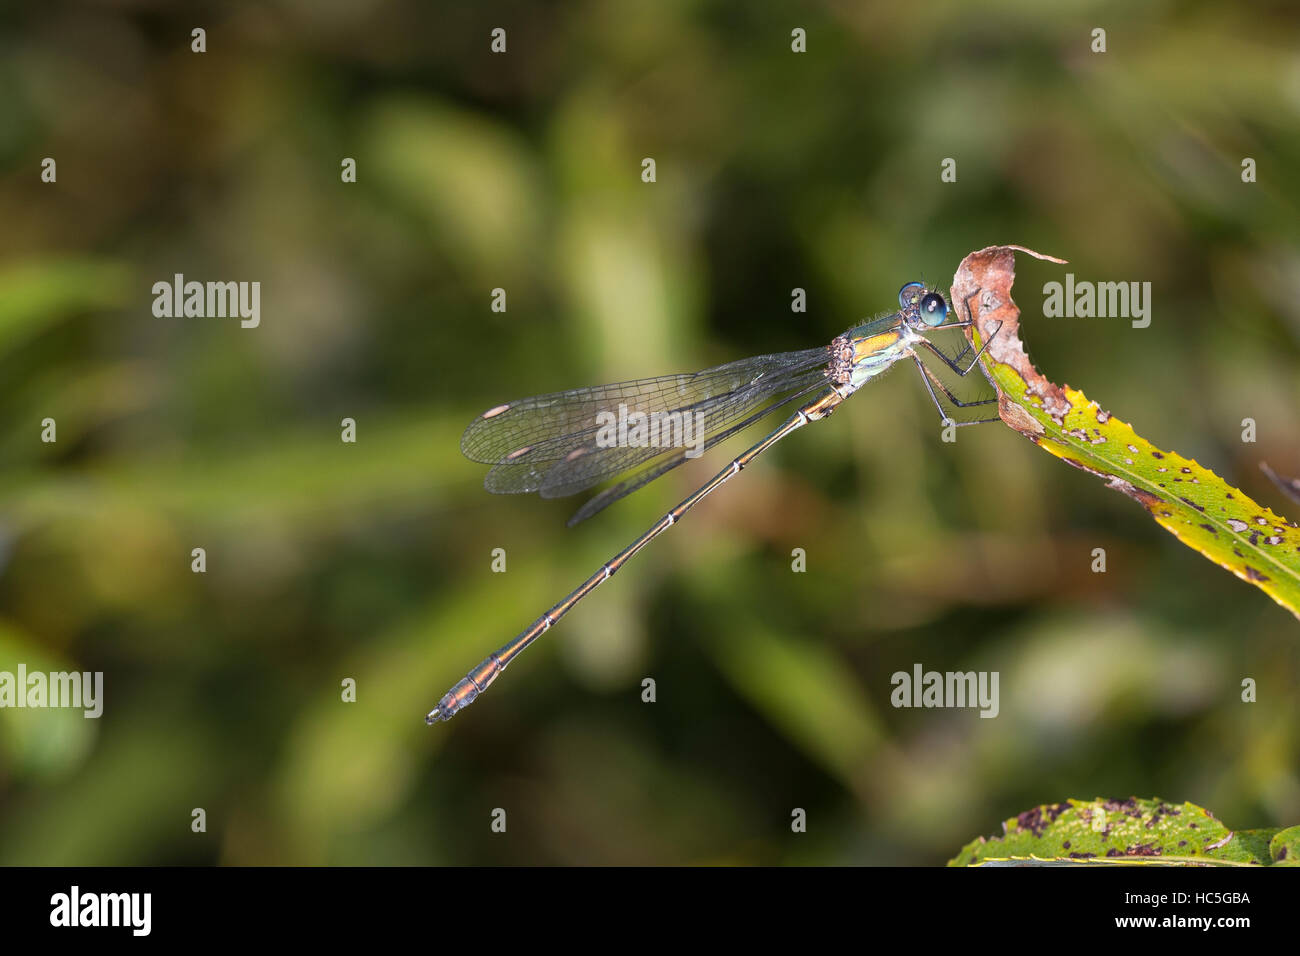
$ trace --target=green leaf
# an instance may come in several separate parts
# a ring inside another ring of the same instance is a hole
[[[1300,866],[1300,826],[1294,826],[1276,832],[1272,836],[1268,846],[1270,858],[1275,865],[1292,866]]]
[[[1077,389],[1052,383],[1030,362],[1019,336],[1019,311],[1010,296],[1016,250],[1057,263],[1064,261],[1015,246],[994,246],[967,255],[957,270],[951,292],[962,319],[974,320],[966,335],[977,348],[988,340],[981,362],[998,392],[1000,418],[1048,453],[1107,481],[1107,486],[1137,500],[1157,522],[1184,543],[1270,595],[1276,601],[1300,617],[1300,527],[1258,503],[1197,462],[1156,447]]]
[[[1271,865],[1277,858],[1278,847],[1291,847],[1300,836],[1300,826],[1284,830],[1230,830],[1207,810],[1192,803],[1172,804],[1161,800],[1130,798],[1126,800],[1074,800],[1037,806],[1003,822],[1004,836],[980,837],[965,846],[948,866],[962,866],[1019,863],[1089,864],[1100,863],[1184,865]]]

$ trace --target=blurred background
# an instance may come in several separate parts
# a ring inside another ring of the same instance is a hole
[[[427,728],[421,718],[444,690],[763,432],[748,433],[571,531],[563,523],[581,501],[491,496],[457,447],[461,430],[482,409],[523,395],[704,367],[755,353],[812,347],[895,303],[899,285],[918,276],[945,289],[966,252],[1009,241],[1070,259],[1069,268],[1021,259],[1016,291],[1030,354],[1049,377],[1079,387],[1158,446],[1191,456],[1287,516],[1300,515],[1258,472],[1258,462],[1300,475],[1300,15],[1290,3],[850,4],[423,2],[399,0],[209,4],[108,0],[4,7],[0,21],[0,669],[104,671],[104,714],[0,709],[0,862],[8,864],[942,864],[970,839],[1038,802],[1133,794],[1202,803],[1235,828],[1300,824],[1300,627],[1289,613],[1157,528],[1137,505],[994,423],[941,442],[934,409],[911,370],[873,382],[828,422],[791,438],[656,542],[523,657],[480,703],[449,723]],[[1001,714],[891,708],[890,674],[924,668],[1000,672]],[[261,281],[261,322],[154,317],[152,284],[187,279]],[[1042,318],[1043,283],[1077,279],[1152,282],[1152,320]],[[40,182],[42,158],[57,159],[57,184]],[[1244,677],[1258,680],[1258,703],[1240,702]],[[207,549],[207,573],[190,572],[192,548]],[[207,53],[190,52],[192,28],[207,30]],[[357,160],[357,183],[340,182],[342,158]],[[357,420],[357,443],[340,442],[342,418]],[[493,28],[506,29],[507,53],[489,52]],[[656,679],[658,703],[640,702],[643,678]],[[793,808],[807,810],[808,833],[791,833]],[[1257,161],[1258,183],[1241,182],[1242,158]],[[39,440],[45,417],[57,420],[57,444]],[[1107,573],[1090,572],[1095,547],[1107,549]],[[490,832],[493,809],[507,810],[507,833]],[[945,157],[957,159],[957,182],[939,181]],[[791,312],[793,288],[807,290],[807,313]],[[643,158],[656,159],[657,183],[641,182]],[[791,52],[792,29],[806,30],[807,53]]]

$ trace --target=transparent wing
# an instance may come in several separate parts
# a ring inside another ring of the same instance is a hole
[[[462,438],[461,449],[469,458],[493,464],[484,486],[494,493],[540,492],[545,498],[570,495],[685,446],[697,446],[726,431],[768,402],[823,381],[829,358],[827,347],[748,358],[703,371],[572,390],[515,401],[490,409],[472,422]],[[637,436],[633,430],[619,437],[611,428],[612,421],[634,422],[636,412],[655,422],[654,431]]]
[[[612,504],[672,470],[689,460],[684,449],[670,454],[598,493],[583,504],[566,523],[571,527],[597,514]],[[723,431],[710,437],[704,444],[702,451],[706,451],[710,448],[793,401],[804,397],[822,387],[823,382],[819,379],[811,385],[770,404]]]

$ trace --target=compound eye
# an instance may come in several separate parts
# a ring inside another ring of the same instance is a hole
[[[948,305],[942,296],[936,293],[927,293],[920,299],[919,308],[920,317],[927,326],[938,326],[944,322],[948,313]]]
[[[899,301],[900,307],[906,309],[916,305],[924,291],[924,284],[917,281],[913,281],[902,286],[899,292]]]

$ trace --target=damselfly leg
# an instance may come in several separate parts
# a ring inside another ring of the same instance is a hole
[[[940,414],[943,425],[951,424],[957,427],[986,423],[1000,420],[999,416],[958,421],[948,415],[935,391],[936,386],[954,407],[967,408],[999,403],[997,397],[973,401],[962,401],[942,382],[936,374],[923,363],[917,355],[912,355],[928,393]],[[964,378],[975,368],[985,351],[1002,328],[1003,322],[998,322],[997,326],[989,337],[985,340],[968,365],[963,368],[959,361],[972,348],[969,342],[957,356],[950,357],[928,340],[923,340],[919,343],[935,355],[958,375]],[[934,330],[967,328],[973,323],[969,321],[947,323]]]

